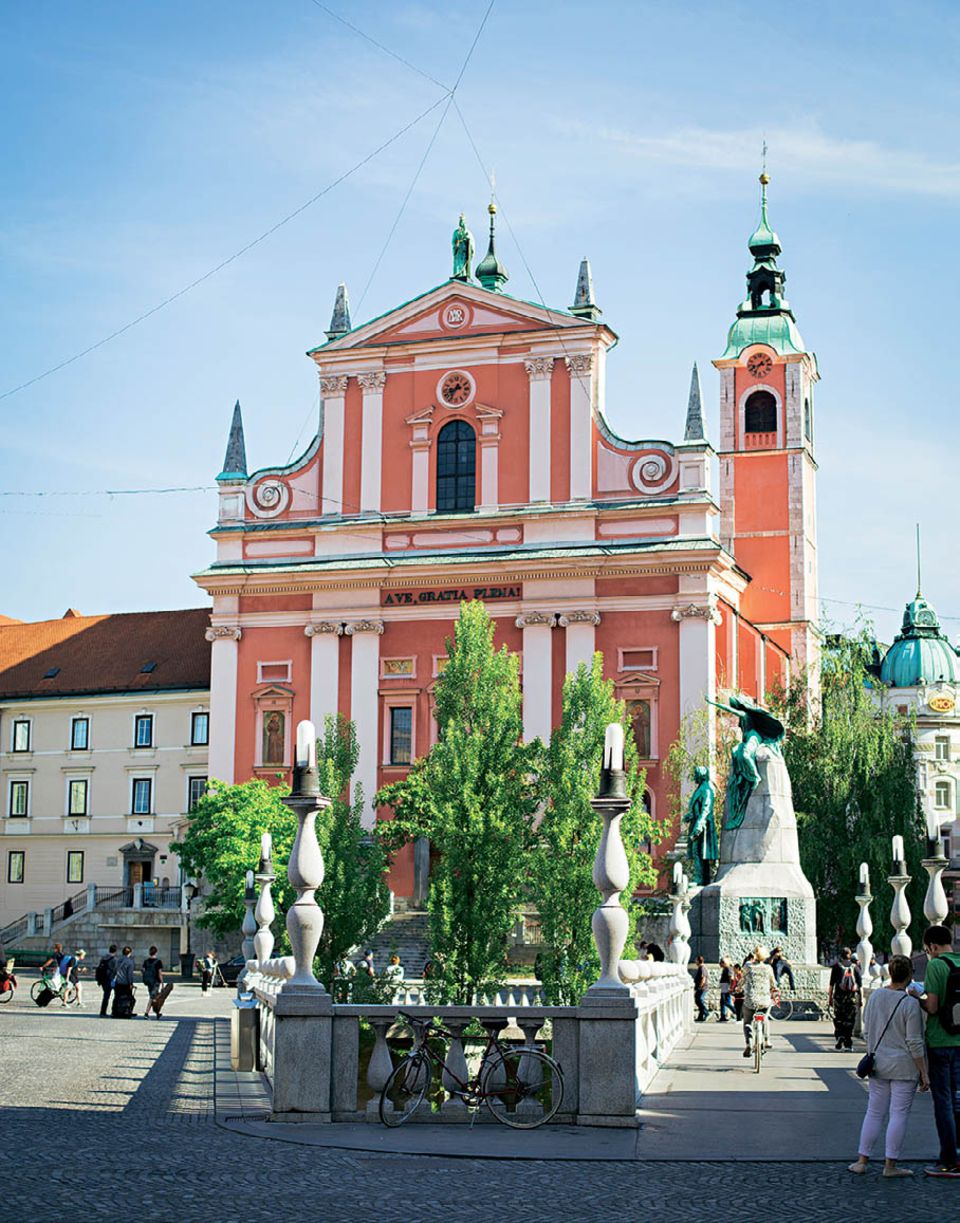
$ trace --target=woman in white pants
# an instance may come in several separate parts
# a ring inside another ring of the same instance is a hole
[[[886,987],[872,989],[863,1014],[863,1033],[867,1048],[875,1057],[874,1071],[869,1080],[868,1104],[860,1135],[857,1161],[849,1166],[851,1173],[862,1174],[866,1172],[871,1152],[879,1137],[887,1114],[883,1177],[903,1177],[912,1175],[912,1171],[897,1164],[903,1145],[909,1115],[917,1088],[924,1092],[929,1090],[922,1013],[918,1001],[905,991],[912,977],[912,962],[904,956],[893,956],[889,963],[890,980]]]

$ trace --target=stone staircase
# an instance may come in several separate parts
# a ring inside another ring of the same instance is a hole
[[[424,965],[430,956],[429,915],[424,911],[396,912],[366,945],[358,949],[355,959],[359,959],[368,947],[373,948],[375,967],[379,971],[386,967],[392,954],[398,954],[407,977],[420,979]]]

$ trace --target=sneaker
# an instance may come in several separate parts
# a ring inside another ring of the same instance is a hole
[[[749,1058],[753,1056],[753,1052],[751,1048],[746,1048],[743,1052],[742,1056],[745,1058]]]
[[[843,1040],[837,1040],[835,1046],[836,1051],[841,1051],[843,1048]]]
[[[960,1179],[960,1165],[956,1165],[951,1168],[941,1165],[935,1165],[924,1168],[925,1175],[932,1177]]]

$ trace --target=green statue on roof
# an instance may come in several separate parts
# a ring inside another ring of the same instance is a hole
[[[707,702],[737,717],[743,740],[733,749],[726,791],[726,817],[723,830],[736,830],[742,825],[750,796],[760,781],[760,774],[756,764],[757,751],[763,745],[780,755],[780,746],[785,732],[783,724],[769,712],[746,697],[734,695],[728,704],[712,701]]]
[[[475,250],[474,238],[466,225],[464,214],[460,213],[458,225],[452,236],[453,266],[452,278],[469,282]]]

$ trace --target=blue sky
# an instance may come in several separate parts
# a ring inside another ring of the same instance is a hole
[[[722,351],[749,262],[745,244],[756,218],[760,141],[768,140],[772,220],[785,248],[781,262],[802,335],[821,361],[817,408],[821,590],[832,622],[849,622],[856,603],[899,609],[914,589],[914,522],[923,524],[925,587],[954,639],[960,629],[953,341],[957,328],[955,215],[960,196],[956,127],[960,9],[946,3],[808,3],[802,9],[734,3],[526,3],[497,0],[456,97],[521,249],[502,224],[500,246],[514,295],[569,305],[581,256],[591,257],[598,300],[621,340],[608,365],[608,416],[627,437],[679,437],[691,362],[700,361],[711,433],[716,438],[717,375],[708,362]],[[442,96],[441,88],[337,23],[315,0],[122,3],[24,5],[4,0],[0,124],[0,394],[44,372],[175,293],[305,202]],[[462,208],[478,236],[485,226],[486,181],[454,109],[448,113],[375,275],[374,267],[440,117],[441,107],[290,223],[183,297],[103,347],[0,403],[0,490],[57,492],[209,485],[220,467],[234,399],[243,403],[251,465],[284,463],[314,434],[318,386],[305,350],[322,339],[338,281],[347,280],[357,323],[443,280],[449,273],[449,234]],[[212,559],[213,491],[162,496],[0,497],[0,612],[24,618],[202,604],[189,575]],[[329,6],[437,81],[452,83],[488,2],[331,2]],[[884,636],[896,631],[898,612],[872,612]]]

